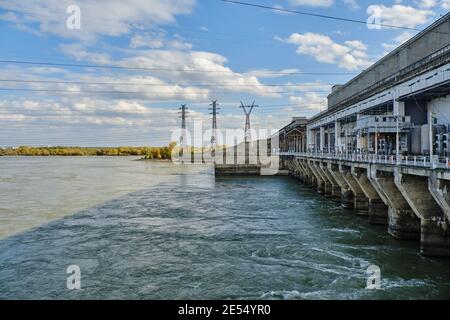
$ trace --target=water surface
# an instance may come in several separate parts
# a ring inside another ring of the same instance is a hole
[[[450,298],[450,260],[420,257],[418,243],[395,240],[387,234],[386,227],[369,225],[365,218],[356,216],[287,177],[215,178],[210,167],[183,167],[165,163],[143,163],[118,158],[53,158],[46,170],[30,170],[36,175],[34,179],[42,179],[45,173],[73,171],[80,180],[70,192],[88,207],[59,216],[58,208],[64,207],[64,201],[44,190],[36,190],[44,208],[49,200],[57,215],[37,227],[16,233],[0,241],[0,298],[125,299],[330,299],[403,299]],[[2,189],[1,207],[3,211],[8,196],[18,202],[8,204],[9,212],[21,212],[33,219],[34,215],[44,215],[45,210],[22,200],[23,190],[30,179],[27,175],[17,172],[30,165],[28,158],[15,159],[15,169],[2,170],[0,176],[2,185],[9,180],[16,188]],[[80,266],[82,274],[81,290],[70,291],[66,287],[66,267],[74,264]],[[374,264],[381,268],[382,290],[365,290],[368,266]],[[62,175],[62,189],[73,177]],[[109,200],[101,201],[103,194],[108,194]],[[85,189],[86,180],[93,184]],[[97,205],[88,206],[91,200]],[[0,166],[6,161],[0,158]]]

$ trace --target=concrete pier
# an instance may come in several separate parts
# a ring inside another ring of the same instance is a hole
[[[328,176],[325,172],[324,167],[324,163],[322,162],[317,162],[316,165],[318,171],[322,178],[324,182],[324,193],[325,197],[330,198],[332,198],[332,192],[333,186]],[[326,168],[326,163],[325,166]]]
[[[319,194],[325,194],[325,183],[323,179],[320,174],[319,174],[316,166],[314,163],[314,161],[308,161],[307,163],[309,168],[315,179],[316,183],[316,189]]]
[[[354,207],[354,195],[352,191],[343,177],[340,171],[339,170],[339,166],[336,164],[332,163],[328,163],[327,167],[328,171],[335,180],[338,185],[339,185],[341,192],[341,206],[347,209],[353,209]]]
[[[429,186],[428,177],[402,173],[400,169],[395,171],[395,183],[398,188],[414,212],[421,219],[421,241],[420,250],[422,254],[436,256],[450,256],[450,233],[448,230],[448,222],[442,209],[438,204],[429,190]]]
[[[388,232],[397,239],[409,239],[418,240],[420,237],[420,221],[416,216],[411,208],[401,193],[396,186],[393,173],[379,170],[378,171],[376,166],[371,169],[370,181],[380,197],[388,207]]]
[[[331,197],[332,201],[337,202],[342,202],[342,199],[341,188],[337,181],[336,180],[330,172],[329,167],[327,163],[321,162],[321,167],[323,174],[328,180],[331,185]]]
[[[388,225],[388,207],[383,201],[368,178],[367,168],[361,168],[354,166],[351,171],[351,173],[355,180],[358,184],[368,200],[369,222],[373,224],[377,224]]]
[[[291,175],[306,185],[316,189],[319,193],[335,202],[340,202],[344,208],[352,208],[357,215],[367,216],[370,224],[387,225],[387,232],[397,239],[412,240],[420,241],[420,251],[422,255],[437,256],[450,256],[450,232],[448,228],[450,212],[450,172],[445,174],[422,168],[418,169],[400,167],[393,165],[389,166],[369,163],[354,163],[347,161],[324,159],[313,159],[299,156],[287,158],[284,164]]]
[[[241,176],[257,176],[261,175],[261,167],[257,165],[251,165],[241,164],[237,165],[227,164],[215,164],[214,169],[215,167],[215,175],[218,176],[232,176],[236,175]]]
[[[346,182],[353,193],[354,197],[354,209],[356,214],[366,216],[368,215],[369,206],[369,202],[357,181],[351,173],[351,167],[346,166],[344,165],[340,165],[339,169],[341,173],[343,178]]]

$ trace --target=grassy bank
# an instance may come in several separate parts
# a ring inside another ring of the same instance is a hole
[[[15,148],[6,148],[0,149],[0,156],[142,156],[147,159],[171,159],[171,154],[175,144],[172,143],[164,147],[130,147],[126,146],[116,147],[65,147],[61,146],[49,147],[34,147],[22,146]]]

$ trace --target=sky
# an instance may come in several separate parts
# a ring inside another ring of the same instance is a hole
[[[239,104],[258,104],[251,116],[252,128],[280,129],[295,116],[311,116],[326,108],[326,98],[334,84],[343,84],[450,10],[450,0],[242,0],[249,3],[284,9],[362,21],[379,21],[383,27],[372,29],[365,24],[265,9],[224,2],[220,0],[112,0],[105,1],[84,0],[0,0],[0,147],[25,145],[34,146],[60,145],[73,146],[162,146],[170,142],[180,125],[179,106],[186,103],[188,109],[187,128],[200,123],[205,130],[211,128],[210,102],[217,98],[220,109],[216,120],[220,129],[244,129],[245,118]]]

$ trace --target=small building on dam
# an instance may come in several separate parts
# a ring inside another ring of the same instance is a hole
[[[278,152],[282,169],[289,170],[290,174],[324,195],[361,215],[368,216],[369,222],[376,224],[386,224],[391,235],[399,239],[419,239],[421,254],[436,256],[450,256],[450,164],[450,12],[406,42],[345,84],[334,86],[328,97],[328,106],[326,110],[310,118],[296,117],[273,137],[278,139],[278,147],[271,152]]]

